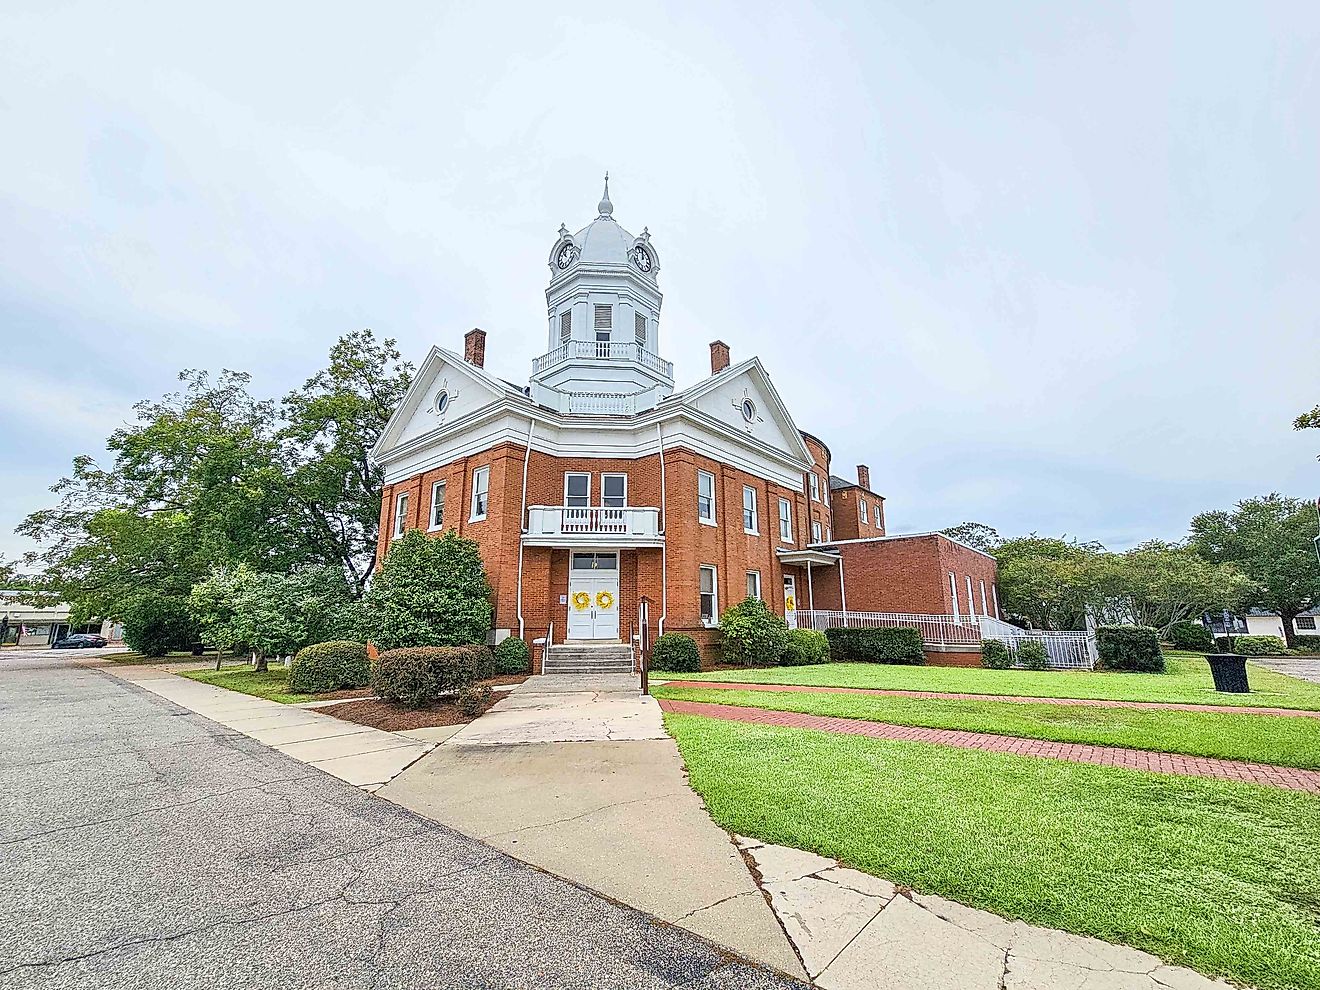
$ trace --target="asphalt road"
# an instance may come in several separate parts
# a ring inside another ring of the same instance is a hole
[[[548,875],[106,675],[80,667],[64,652],[24,655],[0,653],[0,988],[339,988],[668,987],[767,990],[801,986],[736,960],[708,943]]]

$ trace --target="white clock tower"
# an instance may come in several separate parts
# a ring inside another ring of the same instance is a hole
[[[562,224],[548,258],[551,279],[546,292],[548,320],[548,353],[534,360],[530,394],[539,403],[563,412],[593,414],[629,414],[651,408],[673,391],[673,365],[659,356],[659,319],[662,300],[656,277],[661,265],[647,229],[636,238],[614,221],[607,176],[596,219],[572,235]]]

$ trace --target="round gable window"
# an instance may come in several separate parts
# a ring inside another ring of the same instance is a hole
[[[756,409],[755,405],[751,399],[744,399],[741,404],[741,414],[745,421],[750,424],[754,422],[756,415]]]
[[[450,397],[448,391],[443,389],[438,394],[435,401],[434,407],[437,414],[445,414],[450,401]]]

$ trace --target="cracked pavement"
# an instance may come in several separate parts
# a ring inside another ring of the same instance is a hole
[[[526,865],[490,847],[369,794],[158,697],[64,658],[6,653],[0,657],[0,924],[0,990],[58,987],[447,987],[789,988],[801,984],[746,963],[709,942]]]
[[[934,896],[916,893],[813,853],[741,837],[736,838],[814,983],[825,990],[1233,990],[1230,985],[1166,963],[1149,954],[1129,947],[1011,920]]]

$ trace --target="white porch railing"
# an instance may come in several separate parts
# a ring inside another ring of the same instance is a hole
[[[636,394],[567,392],[567,412],[580,414],[633,415],[636,410]]]
[[[982,638],[1003,641],[1015,657],[1019,643],[1030,640],[1040,642],[1046,650],[1051,668],[1094,669],[1097,653],[1094,633],[1078,631],[1025,630],[989,616],[961,616],[902,613],[884,613],[824,610],[798,610],[795,614],[796,627],[823,630],[833,627],[859,628],[906,627],[919,629],[925,646],[940,647],[963,646],[979,648]]]
[[[587,359],[613,361],[634,361],[670,379],[674,378],[672,362],[661,358],[635,342],[617,341],[569,340],[551,351],[533,360],[533,373],[537,374],[569,359]]]
[[[948,615],[902,613],[885,613],[825,610],[798,610],[796,614],[797,627],[823,630],[833,627],[859,628],[906,627],[919,629],[926,645],[948,646],[953,645],[979,645],[982,637],[975,619]]]
[[[528,527],[523,541],[531,543],[563,540],[563,545],[570,545],[576,540],[582,541],[608,537],[623,545],[631,543],[660,543],[663,539],[658,529],[659,509],[654,507],[601,507],[531,506],[528,510]]]

